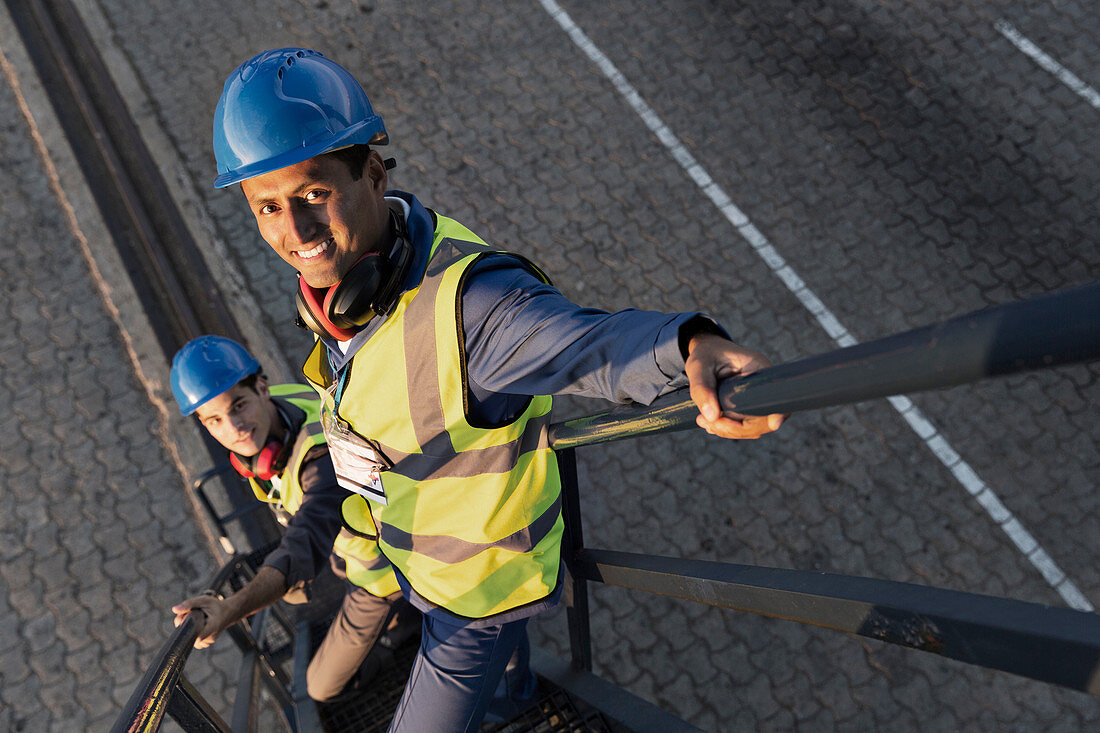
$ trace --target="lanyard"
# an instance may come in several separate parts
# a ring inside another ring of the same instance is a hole
[[[350,369],[351,361],[349,360],[339,372],[336,381],[336,388],[333,395],[333,407],[334,411],[338,406],[342,398]]]

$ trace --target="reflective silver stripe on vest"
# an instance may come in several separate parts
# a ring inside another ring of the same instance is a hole
[[[405,346],[406,362],[406,385],[440,385],[437,358],[407,358],[411,354],[423,354],[425,349],[430,357],[436,355],[436,299],[443,279],[439,277],[425,277],[419,291],[409,304],[404,318],[402,335]],[[427,399],[424,394],[414,398],[410,393],[409,400],[411,422],[417,442],[424,452],[429,444],[433,444],[430,452],[442,455],[452,455],[455,451],[446,429],[441,395],[438,389],[432,389],[433,399]],[[449,240],[445,240],[439,247],[444,247]]]
[[[429,261],[425,279],[433,278],[442,273],[457,261],[471,254],[498,253],[507,253],[506,251],[482,243],[448,238],[443,239]]]
[[[383,445],[382,450],[393,463],[392,471],[415,481],[443,478],[470,478],[493,473],[507,473],[514,469],[520,456],[539,449],[549,449],[548,436],[549,414],[528,420],[519,438],[502,445],[456,452],[446,426],[440,390],[433,390],[431,395],[420,394],[409,399],[410,417],[421,453],[408,454]],[[407,353],[427,357],[406,359],[406,384],[440,384],[436,357],[437,317],[456,317],[461,340],[461,289],[450,313],[437,307],[437,298],[447,269],[468,255],[502,251],[484,244],[445,238],[431,258],[419,291],[406,308],[402,335]],[[416,535],[382,521],[380,525],[381,540],[396,549],[413,552],[449,564],[463,562],[492,547],[519,553],[529,552],[550,533],[560,515],[560,492],[549,507],[527,526],[502,539],[489,543],[475,543],[445,535]]]
[[[291,456],[287,462],[287,467],[297,465],[301,459],[302,455],[313,447],[311,439],[311,434],[308,429],[309,421],[307,420],[304,425],[305,429],[300,430],[297,435]],[[300,485],[300,476],[296,476],[295,481]]]
[[[392,471],[415,481],[422,481],[432,478],[471,478],[484,474],[505,473],[513,469],[519,456],[532,451],[549,448],[548,431],[550,414],[530,418],[522,434],[515,440],[499,445],[456,453],[448,435],[444,432],[428,441],[422,454],[407,454],[387,446],[381,446],[386,457],[393,462]]]
[[[415,535],[385,523],[381,523],[381,540],[396,549],[413,552],[447,564],[456,564],[469,559],[490,548],[498,548],[518,553],[529,552],[541,542],[553,528],[560,514],[560,491],[553,503],[527,527],[497,541],[489,543],[474,543],[445,535]]]
[[[409,304],[404,321],[403,339],[406,345],[431,344],[430,353],[436,353],[436,340],[437,297],[444,279],[441,275],[452,265],[468,255],[502,251],[482,244],[444,238],[431,258],[419,291]],[[410,414],[417,441],[424,453],[446,456],[454,455],[455,451],[445,427],[442,399],[436,390],[437,400],[410,399]],[[406,384],[439,384],[438,364],[435,358],[406,360]],[[454,306],[461,336],[461,290]],[[417,352],[406,348],[406,354]]]

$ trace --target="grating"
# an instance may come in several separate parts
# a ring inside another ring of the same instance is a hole
[[[579,709],[572,698],[563,691],[555,690],[545,696],[537,703],[509,722],[481,726],[481,733],[611,733],[611,729],[598,711],[584,706],[586,710]]]
[[[380,671],[364,690],[345,693],[346,697],[337,703],[319,703],[318,710],[326,733],[384,733],[388,728],[402,694],[419,647],[419,639],[415,637],[394,651],[394,663]],[[326,629],[322,627],[319,631],[322,637]],[[315,626],[315,640],[317,631]]]

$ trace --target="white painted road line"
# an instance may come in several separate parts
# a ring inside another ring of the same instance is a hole
[[[542,6],[567,34],[579,49],[596,65],[697,185],[816,319],[838,346],[846,347],[859,343],[788,264],[777,250],[734,203],[614,65],[584,33],[554,0],[539,0]],[[1001,502],[993,489],[986,485],[912,402],[903,395],[887,399],[932,452],[988,514],[1070,607],[1084,611],[1093,611],[1093,606],[1024,527]]]
[[[994,23],[994,28],[1018,49],[1033,60],[1042,68],[1053,75],[1066,86],[1084,99],[1093,107],[1100,110],[1100,93],[1063,66],[1024,36],[1009,22],[1002,19]]]

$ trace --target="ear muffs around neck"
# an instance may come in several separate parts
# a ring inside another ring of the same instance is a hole
[[[402,281],[412,260],[412,248],[403,222],[393,215],[396,237],[395,243],[388,256],[369,251],[357,260],[339,282],[327,288],[313,288],[299,275],[296,303],[299,325],[309,329],[323,338],[330,338],[340,341],[348,341],[377,315],[387,315],[395,305]]]
[[[278,458],[283,448],[283,444],[277,440],[271,440],[252,458],[241,456],[234,452],[230,452],[230,463],[239,474],[246,478],[257,478],[267,481],[278,475],[279,471],[276,467]]]

